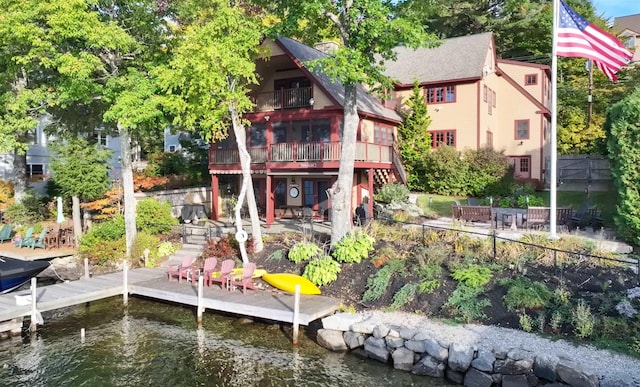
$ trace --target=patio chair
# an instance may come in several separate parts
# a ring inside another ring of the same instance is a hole
[[[34,238],[32,237],[29,241],[25,242],[23,242],[23,247],[29,247],[33,249],[38,248],[45,248],[44,240],[46,236],[48,231],[48,230],[46,226],[40,233],[38,238]]]
[[[256,264],[251,262],[243,265],[243,271],[240,280],[234,280],[233,278],[230,285],[232,289],[234,286],[242,287],[242,293],[245,294],[247,288],[254,290],[256,289],[252,282],[254,273],[256,268]]]
[[[217,260],[215,257],[211,257],[205,259],[204,265],[202,269],[202,274],[204,277],[204,281],[205,286],[210,287],[211,285],[212,279],[212,275],[216,270],[217,264]]]
[[[215,282],[220,283],[221,288],[229,290],[229,288],[227,285],[231,280],[232,272],[235,266],[235,261],[232,259],[227,259],[222,262],[221,267],[220,276],[216,278],[212,277],[210,281],[213,283]]]
[[[24,236],[23,236],[18,239],[14,240],[14,246],[17,247],[21,247],[26,246],[25,243],[27,243],[33,238],[32,236],[34,229],[34,227],[29,227],[26,232]]]
[[[178,276],[179,284],[184,277],[187,281],[192,274],[192,272],[195,268],[194,264],[196,259],[190,256],[184,256],[181,264],[177,265],[169,265],[169,270],[168,275],[170,282],[173,276]]]
[[[11,240],[12,228],[12,226],[7,224],[5,225],[4,225],[0,231],[0,243],[2,242],[9,241]]]
[[[50,231],[49,229],[49,231],[45,237],[45,245],[47,249],[51,249],[55,247],[58,248],[60,247],[60,233],[61,231],[60,224],[56,223]]]

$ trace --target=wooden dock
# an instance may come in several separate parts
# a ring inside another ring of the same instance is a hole
[[[294,307],[294,294],[261,290],[248,290],[244,295],[240,290],[226,291],[215,285],[210,288],[204,287],[203,291],[202,306],[206,309],[250,317],[260,318],[289,323],[293,323]],[[37,288],[36,309],[40,312],[48,311],[120,295],[122,296],[124,283],[123,272],[117,272],[91,278],[45,286]],[[127,271],[127,281],[128,294],[197,307],[198,303],[197,287],[188,282],[178,283],[175,278],[171,283],[167,279],[166,269],[141,268]],[[299,324],[306,325],[315,320],[334,313],[339,307],[339,300],[323,296],[300,295]],[[17,305],[17,299],[26,300],[31,294],[31,290],[23,290],[0,296],[0,321],[5,321],[25,316],[31,317],[32,305]]]

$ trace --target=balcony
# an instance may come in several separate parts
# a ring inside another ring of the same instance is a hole
[[[256,107],[256,111],[262,112],[299,108],[307,108],[312,106],[310,102],[312,95],[312,87],[302,87],[304,88],[285,89],[281,89],[269,92],[255,93],[252,95],[252,99]]]
[[[248,148],[252,164],[307,162],[339,162],[341,155],[341,142],[311,142],[309,143],[283,143],[271,144],[265,147],[254,147]],[[355,162],[385,163],[392,164],[394,151],[392,146],[388,146],[363,142],[357,142]],[[209,165],[236,165],[240,169],[238,151],[235,147],[225,149],[209,149]]]

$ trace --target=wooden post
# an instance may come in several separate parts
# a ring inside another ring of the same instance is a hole
[[[84,258],[84,277],[87,279],[91,278],[90,277],[89,264],[89,262],[88,258]]]
[[[37,313],[36,305],[37,291],[36,286],[37,280],[34,276],[34,278],[31,278],[31,299],[32,307],[31,312],[30,331],[32,332],[36,332],[37,328],[37,321],[36,317]]]
[[[198,283],[197,304],[197,322],[198,326],[202,326],[202,318],[204,310],[203,303],[203,286],[204,278],[201,274],[198,279]]]
[[[295,290],[294,303],[293,326],[293,346],[298,345],[299,323],[299,312],[300,294],[301,288],[300,284],[297,284]]]
[[[125,259],[123,262],[123,302],[124,306],[128,306],[128,263]]]
[[[81,343],[83,343],[84,345],[85,339],[85,328],[81,328],[80,335],[81,339]]]

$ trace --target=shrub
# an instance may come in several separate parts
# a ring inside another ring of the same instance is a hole
[[[592,313],[590,308],[583,299],[579,301],[572,313],[572,320],[574,328],[574,333],[580,338],[586,338],[590,337],[593,333],[595,324],[595,318]]]
[[[442,145],[425,155],[425,173],[428,177],[426,183],[428,192],[443,195],[463,195],[467,194],[468,168],[468,163],[460,157],[460,153],[454,148],[446,145]]]
[[[468,286],[476,288],[484,286],[488,283],[492,276],[491,270],[487,267],[480,266],[475,264],[470,264],[463,267],[453,269],[451,275],[455,280]]]
[[[112,241],[116,241],[125,236],[125,221],[123,215],[119,215],[106,221],[93,225],[88,232],[87,235],[92,235],[99,239]]]
[[[141,231],[136,234],[136,237],[133,243],[131,251],[131,257],[135,260],[139,258],[143,259],[144,255],[144,250],[148,248],[150,252],[149,257],[149,261],[146,262],[149,267],[155,267],[157,262],[158,254],[158,247],[160,243],[160,239],[156,236],[155,236],[143,231]]]
[[[288,259],[299,265],[302,261],[307,261],[322,254],[322,250],[316,243],[303,241],[295,244],[296,245],[292,246],[288,253]]]
[[[499,281],[499,285],[503,286],[507,288],[507,292],[504,298],[504,303],[507,309],[511,311],[521,309],[539,309],[547,307],[553,298],[554,294],[544,283],[531,281],[529,278],[523,277],[516,277],[518,278],[503,280]]]
[[[4,209],[9,205],[13,204],[14,200],[14,190],[13,183],[9,181],[1,180],[0,178],[0,209]]]
[[[373,251],[373,247],[375,239],[363,232],[359,231],[354,232],[352,231],[343,237],[340,241],[335,244],[332,255],[337,261],[344,263],[360,263],[363,259],[367,258],[370,252]]]
[[[467,285],[464,283],[459,283],[457,287],[452,293],[445,305],[450,311],[453,317],[458,318],[467,323],[487,317],[482,310],[491,305],[490,301],[487,299],[480,299],[479,297],[485,290],[481,287],[474,287]]]
[[[96,237],[96,235],[88,233],[83,236],[80,241],[79,252],[83,258],[87,258],[98,265],[106,265],[110,263],[118,262],[124,258],[126,251],[126,242],[124,236],[117,240],[102,240]]]
[[[167,257],[173,254],[177,251],[177,246],[171,242],[167,241],[163,242],[161,242],[158,246],[157,254],[158,258]]]
[[[367,288],[363,296],[363,301],[367,302],[378,300],[385,292],[389,284],[389,282],[393,274],[403,271],[405,268],[405,261],[394,259],[388,261],[384,266],[373,275],[368,278],[367,283]]]
[[[393,310],[397,310],[414,300],[419,286],[416,284],[411,283],[407,283],[394,294],[393,301],[389,308],[389,309]]]
[[[174,225],[178,224],[178,220],[171,215],[171,203],[165,200],[160,201],[154,198],[147,198],[138,202],[137,206],[136,223],[139,230],[147,232],[149,234],[164,234],[169,233]]]
[[[408,200],[410,192],[408,188],[404,185],[396,183],[393,183],[382,186],[374,196],[375,201],[382,203],[403,202],[409,201]]]
[[[341,271],[340,263],[336,262],[331,256],[324,256],[324,257],[311,260],[305,268],[303,276],[318,286],[326,285],[336,280],[340,271]]]
[[[528,201],[528,206],[533,207],[545,206],[545,202],[543,198],[535,196],[523,195],[519,195],[516,199],[516,203],[518,208],[527,208],[527,199],[528,197],[529,203]]]
[[[239,252],[236,248],[233,247],[229,240],[228,236],[223,236],[217,241],[213,240],[209,240],[204,246],[202,256],[206,258],[208,257],[225,258],[234,258],[238,256]]]
[[[533,329],[533,322],[532,317],[525,313],[519,315],[519,324],[522,330],[526,332],[531,332]]]
[[[37,223],[45,219],[49,216],[49,211],[44,200],[36,194],[34,190],[29,190],[19,203],[15,203],[7,207],[4,216],[7,220],[6,221],[11,223],[24,225]]]
[[[473,196],[503,196],[509,194],[514,181],[513,167],[503,152],[499,152],[487,147],[483,148],[465,150],[463,154],[464,160],[468,164],[469,172],[467,176],[468,180],[468,193]]]

